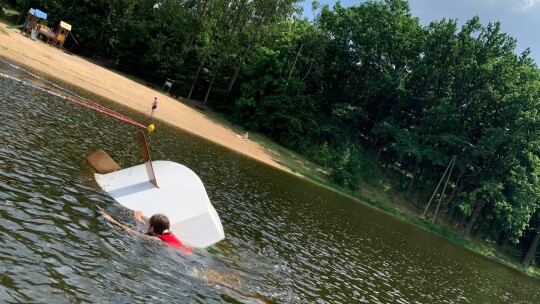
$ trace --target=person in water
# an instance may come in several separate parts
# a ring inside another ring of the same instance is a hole
[[[158,100],[156,96],[152,104],[151,111],[151,115],[153,115],[155,110],[157,109],[158,101]]]
[[[134,212],[134,219],[139,222],[149,227],[146,234],[141,234],[127,226],[118,222],[105,212],[102,212],[103,217],[112,223],[133,234],[138,234],[150,237],[155,241],[156,238],[169,244],[175,248],[180,249],[184,253],[189,254],[192,252],[190,248],[186,247],[170,230],[170,223],[168,217],[163,214],[155,214],[149,219],[144,216],[141,210]]]

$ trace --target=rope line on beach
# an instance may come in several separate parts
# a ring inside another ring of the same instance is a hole
[[[72,91],[66,88],[60,86],[27,70],[17,66],[11,63],[0,58],[0,62],[6,63],[7,64],[14,68],[24,72],[53,86],[75,97],[73,97],[56,93],[39,86],[17,78],[0,72],[0,76],[16,81],[24,85],[29,86],[33,88],[38,90],[43,91],[87,108],[95,110],[99,112],[117,119],[134,125],[145,129],[148,127],[124,115],[106,107],[96,102],[79,95]]]

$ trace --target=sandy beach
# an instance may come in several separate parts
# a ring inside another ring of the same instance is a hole
[[[186,131],[202,137],[213,142],[267,164],[281,169],[286,170],[270,157],[268,153],[256,142],[250,140],[246,141],[239,139],[234,131],[210,120],[205,115],[158,91],[147,87],[75,55],[68,54],[46,44],[41,41],[34,41],[20,34],[18,29],[7,29],[5,24],[0,22],[0,26],[3,30],[0,34],[0,56],[16,64],[23,65],[42,75],[48,75],[62,80],[75,86],[131,108],[142,113],[147,113],[155,96],[159,98],[159,106],[154,115],[157,120],[162,120]],[[158,124],[155,132],[159,132]]]

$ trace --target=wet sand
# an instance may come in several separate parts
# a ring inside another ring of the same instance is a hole
[[[0,26],[4,31],[0,31],[0,56],[16,64],[24,65],[39,74],[52,76],[80,88],[121,104],[148,115],[154,97],[158,97],[159,104],[154,116],[158,120],[162,120],[186,131],[202,137],[213,142],[267,164],[288,171],[284,167],[279,165],[258,143],[250,140],[246,141],[239,139],[234,131],[209,119],[203,114],[168,96],[91,62],[81,57],[68,54],[46,44],[39,40],[35,41],[20,34],[18,29],[7,29],[5,24],[0,21]],[[159,124],[156,122],[156,132],[159,132]]]

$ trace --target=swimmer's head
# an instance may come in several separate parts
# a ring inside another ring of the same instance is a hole
[[[154,214],[149,220],[149,233],[155,234],[158,235],[163,234],[164,231],[169,229],[170,227],[170,223],[168,217],[162,214]]]

